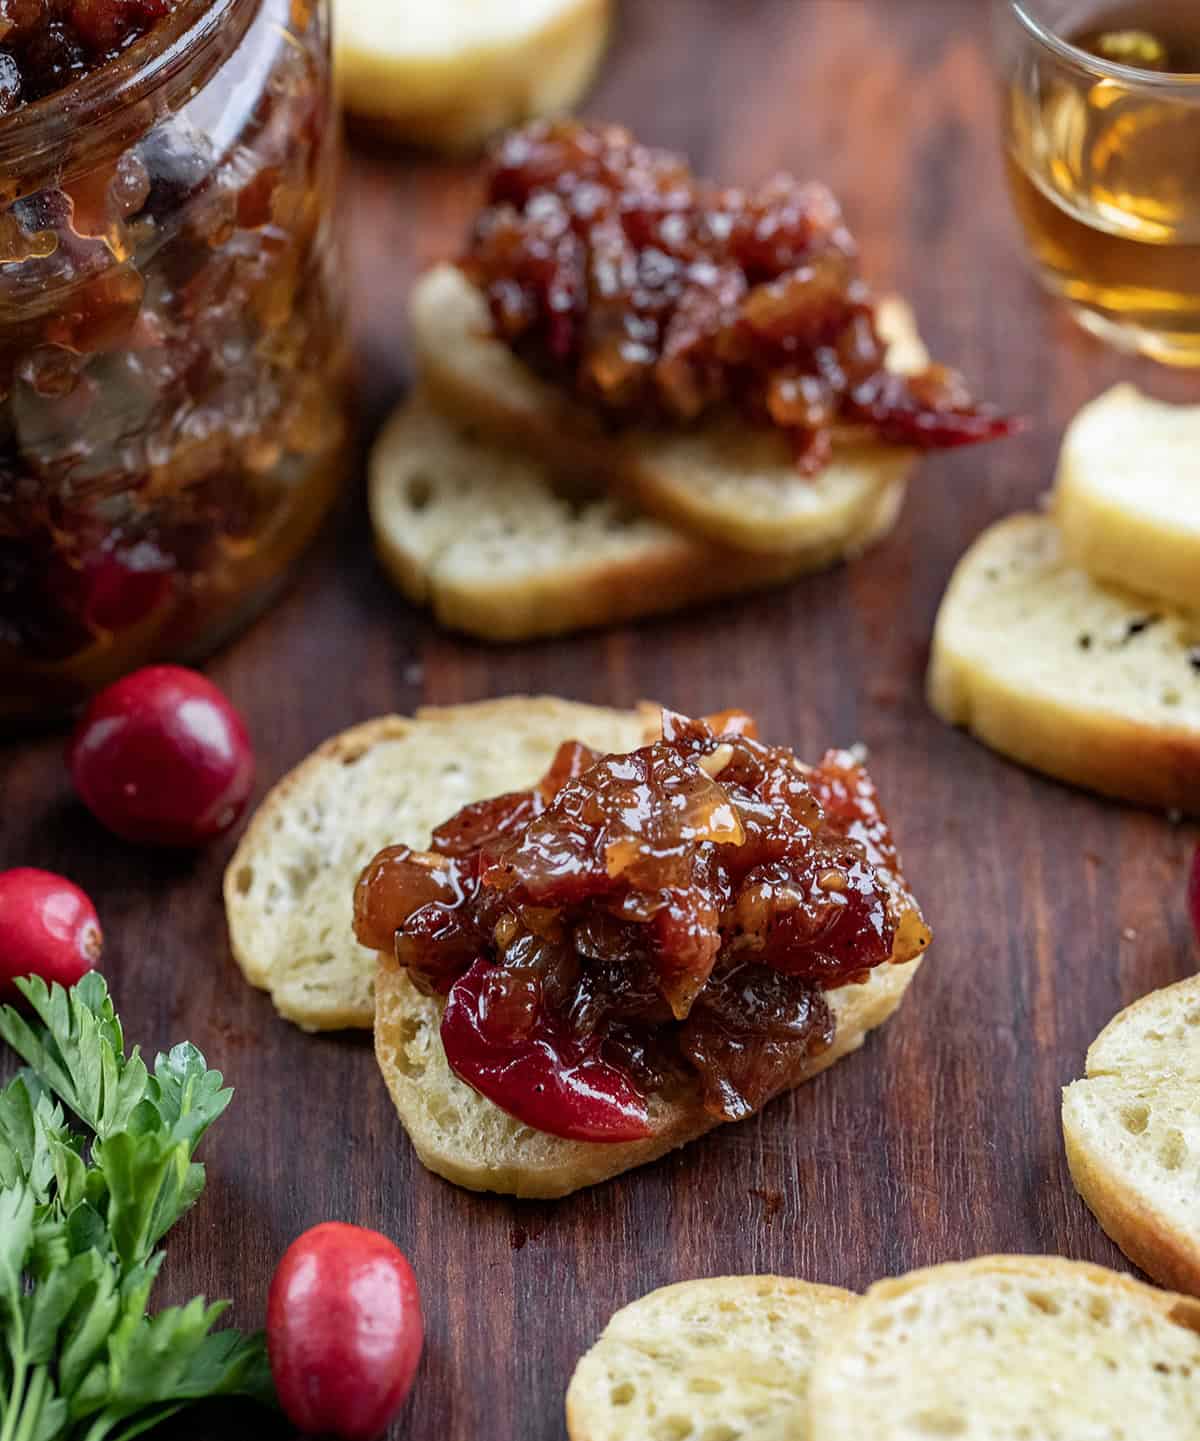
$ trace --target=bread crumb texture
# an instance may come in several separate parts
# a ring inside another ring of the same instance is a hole
[[[852,1293],[783,1278],[766,1276],[692,1281],[657,1290],[616,1313],[593,1348],[580,1361],[566,1396],[570,1441],[783,1441],[805,1441],[809,1378],[814,1354],[826,1329],[854,1300]]]
[[[1200,976],[1148,995],[1115,1018],[1087,1053],[1086,1078],[1067,1086],[1063,1098],[1064,1139],[1074,1181],[1107,1232],[1138,1265],[1164,1284],[1200,1296]]]
[[[811,1383],[811,1435],[814,1441],[1066,1441],[1192,1441],[1200,1434],[1200,1304],[1099,1268],[1056,1258],[1001,1256],[934,1268],[877,1284],[826,1333]]]

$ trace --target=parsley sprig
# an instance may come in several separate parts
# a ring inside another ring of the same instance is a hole
[[[270,1402],[273,1394],[262,1336],[212,1330],[228,1303],[207,1304],[203,1298],[150,1315],[146,1306],[164,1256],[158,1243],[204,1189],[204,1167],[193,1159],[197,1145],[233,1096],[197,1049],[186,1042],[157,1057],[151,1074],[135,1047],[127,1056],[122,1030],[101,975],[91,972],[69,991],[34,980],[17,982],[33,1013],[32,1022],[10,1007],[0,1008],[0,1034],[26,1065],[0,1093],[0,1441],[130,1441],[194,1400],[241,1394]]]

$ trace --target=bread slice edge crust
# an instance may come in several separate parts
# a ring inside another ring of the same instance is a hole
[[[1104,1231],[1136,1266],[1163,1286],[1200,1298],[1200,1198],[1198,1202],[1194,1234],[1182,1233],[1140,1188],[1130,1185],[1128,1176],[1111,1152],[1088,1143],[1081,1109],[1096,1086],[1113,1090],[1113,1100],[1143,1101],[1162,1084],[1187,1092],[1196,1089],[1195,1104],[1200,1108],[1200,1078],[1150,1068],[1108,1069],[1101,1064],[1107,1041],[1132,1024],[1141,1013],[1157,1013],[1165,996],[1179,996],[1185,1005],[1200,1011],[1200,976],[1194,976],[1142,997],[1115,1015],[1089,1048],[1084,1077],[1063,1089],[1062,1120],[1065,1149],[1072,1182]]]
[[[430,608],[441,624],[493,643],[511,643],[629,621],[770,588],[853,559],[889,534],[905,502],[906,482],[900,477],[880,486],[863,518],[862,531],[813,543],[789,553],[756,554],[728,549],[674,530],[646,516],[625,532],[629,542],[622,548],[609,544],[589,555],[581,523],[555,513],[565,552],[552,564],[498,577],[493,573],[472,578],[447,572],[440,552],[425,553],[408,508],[408,492],[413,485],[438,486],[427,478],[439,468],[487,476],[496,484],[519,472],[524,487],[544,496],[547,510],[556,505],[551,473],[541,461],[498,450],[459,422],[434,411],[429,397],[419,391],[390,417],[373,449],[369,469],[369,500],[376,551],[385,570],[411,602]],[[586,503],[590,525],[620,512],[612,500],[599,497]],[[510,544],[520,549],[525,538],[518,519]],[[489,505],[488,489],[480,482],[479,507]]]
[[[570,1141],[526,1128],[452,1074],[438,1032],[444,1002],[421,994],[393,960],[381,955],[376,981],[376,1056],[402,1123],[425,1168],[464,1188],[532,1199],[556,1199],[657,1159],[723,1124],[693,1103],[653,1096],[649,1104],[653,1136],[633,1143],[605,1144]],[[770,1100],[817,1075],[862,1046],[867,1034],[883,1024],[898,1008],[921,963],[920,959],[899,966],[881,965],[867,983],[826,993],[838,1020],[833,1046],[807,1062]],[[454,1138],[463,1127],[465,1123],[484,1138],[470,1155]]]
[[[1073,1083],[1064,1089],[1062,1120],[1065,1149],[1072,1183],[1102,1229],[1130,1261],[1159,1284],[1174,1291],[1200,1298],[1200,1240],[1179,1234],[1151,1203],[1129,1187],[1123,1176],[1108,1163],[1108,1158],[1088,1145],[1071,1107],[1076,1090],[1089,1084],[1087,1079]]]

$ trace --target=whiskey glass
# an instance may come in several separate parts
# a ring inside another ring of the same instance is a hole
[[[1111,343],[1176,366],[1200,366],[1200,4],[1195,0],[994,0],[994,29],[1008,180],[1038,278],[1051,293],[1065,300],[1082,326]]]

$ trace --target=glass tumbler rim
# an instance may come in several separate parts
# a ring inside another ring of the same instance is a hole
[[[1063,59],[1098,77],[1116,80],[1149,89],[1175,90],[1200,95],[1200,72],[1161,72],[1105,59],[1074,44],[1034,14],[1030,0],[996,0],[1000,7],[1009,12],[1031,37]]]

